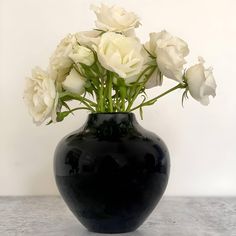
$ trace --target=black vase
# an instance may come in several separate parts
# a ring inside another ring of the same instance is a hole
[[[153,133],[142,128],[137,122],[134,113],[95,113],[89,115],[88,119],[83,127],[65,137],[57,146],[54,159],[54,171],[57,185],[62,196],[70,209],[83,225],[90,231],[102,233],[122,233],[136,230],[144,221],[154,209],[164,192],[168,181],[170,164],[168,150],[163,141]]]

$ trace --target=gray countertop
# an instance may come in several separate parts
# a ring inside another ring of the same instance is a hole
[[[236,198],[212,198],[190,197],[164,197],[159,203],[155,210],[142,226],[136,231],[132,233],[119,234],[114,235],[131,236],[236,236]],[[76,219],[68,209],[63,201],[60,197],[0,197],[0,236],[19,236],[23,235],[38,236],[101,236],[104,234],[99,234],[88,232]]]

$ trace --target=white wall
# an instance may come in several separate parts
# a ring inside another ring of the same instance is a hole
[[[236,189],[236,45],[236,0],[230,0],[157,0],[137,1],[133,0],[105,1],[118,4],[137,13],[142,19],[142,27],[138,30],[138,34],[144,41],[148,39],[148,32],[165,29],[187,41],[191,50],[188,59],[192,64],[197,56],[202,55],[209,64],[214,66],[214,74],[218,85],[216,97],[208,107],[203,107],[192,99],[186,102],[184,109],[180,106],[181,94],[177,92],[161,100],[159,104],[145,110],[145,120],[139,122],[146,128],[154,131],[164,139],[170,150],[172,163],[170,180],[166,194],[171,195],[236,195]],[[59,40],[68,33],[89,29],[93,27],[94,14],[89,10],[90,3],[99,1],[83,0],[0,0],[0,127],[0,195],[22,195],[57,194],[52,170],[53,152],[58,141],[66,134],[81,126],[85,120],[87,114],[82,112],[60,124],[37,127],[32,123],[22,100],[22,95],[24,87],[24,78],[30,75],[31,68],[37,65],[46,68],[49,57]],[[158,91],[154,89],[150,93],[150,97],[154,96]],[[172,82],[168,81],[165,88],[172,86]]]

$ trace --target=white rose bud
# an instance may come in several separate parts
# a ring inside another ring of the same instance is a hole
[[[84,78],[80,76],[80,74],[74,69],[72,69],[69,74],[66,78],[62,83],[63,88],[68,91],[73,93],[82,94],[84,91],[85,84],[86,82]]]
[[[91,66],[94,62],[95,61],[93,51],[87,48],[87,47],[76,45],[73,49],[72,53],[68,56],[77,64],[82,63],[88,66]]]
[[[61,82],[62,81],[66,78],[65,77],[69,72],[73,63],[73,62],[69,57],[69,56],[71,53],[73,48],[77,43],[75,35],[73,35],[69,34],[66,38],[63,39],[57,47],[54,53],[50,59],[50,74],[52,78],[56,80]]]
[[[32,78],[28,78],[27,81],[26,88],[24,92],[24,99],[27,105],[28,105],[29,111],[32,117],[33,117],[33,120],[38,126],[48,118],[51,117],[54,122],[56,119],[56,110],[58,99],[58,95],[55,86],[55,81],[50,78],[49,77],[48,73],[44,71],[37,67],[37,68],[33,69],[32,72]]]
[[[121,8],[117,6],[109,6],[102,4],[101,3],[101,7],[96,6],[92,5],[91,8],[95,13],[97,17],[96,26],[100,29],[104,31],[122,32],[126,32],[133,29],[138,27],[140,25],[139,18],[132,12],[128,12],[122,8]]]
[[[208,105],[209,103],[209,96],[211,96],[215,97],[216,93],[215,92],[217,86],[213,76],[212,69],[212,68],[205,69],[203,64],[204,62],[202,58],[199,58],[199,63],[189,68],[186,72],[186,78],[188,86],[188,89],[192,97],[204,105]]]
[[[129,78],[140,73],[143,65],[142,46],[135,38],[127,37],[123,35],[111,32],[107,32],[102,35],[100,42],[97,49],[98,59],[104,68],[117,73],[121,78]]]
[[[188,55],[189,51],[187,44],[181,39],[177,37],[172,36],[172,35],[165,31],[162,31],[158,33],[151,33],[150,36],[150,41],[144,45],[146,48],[156,59],[158,67],[162,74],[168,78],[174,79],[175,80],[179,82],[182,82],[182,76],[183,66],[186,62],[184,58],[184,57]]]

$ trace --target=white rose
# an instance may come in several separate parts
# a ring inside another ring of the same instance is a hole
[[[146,49],[155,57],[156,57],[157,64],[159,69],[163,75],[167,77],[175,80],[179,82],[182,82],[182,74],[183,66],[186,62],[184,58],[184,57],[188,55],[189,51],[187,44],[181,39],[177,37],[172,36],[172,35],[165,31],[162,31],[158,33],[151,33],[150,36],[150,40],[149,42],[145,44]]]
[[[107,32],[102,35],[97,51],[98,59],[104,68],[117,73],[121,78],[128,78],[133,76],[139,74],[142,68],[144,59],[142,55],[142,46],[135,38],[127,37],[123,36],[125,35],[118,34],[111,32]]]
[[[101,3],[101,7],[96,6],[92,5],[91,8],[95,13],[97,17],[96,26],[100,29],[105,31],[122,32],[126,32],[132,29],[136,28],[140,25],[139,18],[132,12],[128,12],[122,8],[121,8],[117,6],[109,6],[102,4]]]
[[[84,78],[80,76],[78,72],[74,69],[72,69],[69,74],[66,78],[62,83],[63,88],[68,91],[73,93],[82,94],[84,91],[85,84],[86,82]]]
[[[73,63],[69,56],[71,53],[73,48],[77,43],[77,41],[75,35],[73,35],[69,34],[66,38],[63,39],[57,47],[54,53],[50,59],[50,73],[52,78],[56,80],[61,82],[62,81],[66,78],[65,77],[69,72]]]
[[[132,84],[130,83],[140,82],[144,82],[144,80],[146,81],[144,85],[146,89],[152,88],[153,87],[158,86],[162,84],[162,77],[159,70],[156,66],[156,64],[155,59],[151,58],[150,56],[144,48],[142,48],[141,52],[143,59],[143,65],[141,70],[139,74],[125,79],[125,83],[128,85]],[[151,68],[150,67],[150,66],[155,66]],[[154,68],[154,72],[153,70]]]
[[[76,45],[73,49],[72,53],[68,56],[77,64],[82,63],[88,66],[91,66],[94,62],[95,61],[93,51],[87,48],[87,47]]]
[[[51,117],[54,122],[56,119],[56,110],[58,99],[58,95],[55,86],[54,81],[50,78],[49,77],[48,73],[44,71],[37,67],[37,68],[33,69],[32,72],[32,78],[28,78],[27,81],[26,88],[24,92],[24,99],[27,105],[28,105],[29,111],[35,123],[39,125],[40,124],[48,118]]]
[[[202,58],[199,58],[199,63],[189,68],[186,72],[186,78],[188,86],[188,89],[192,97],[204,105],[208,105],[209,103],[209,96],[211,96],[215,97],[216,93],[215,92],[217,86],[213,76],[212,69],[212,68],[205,69],[203,64],[204,62]]]
[[[76,33],[76,38],[80,45],[81,44],[82,46],[86,46],[90,48],[93,48],[94,45],[98,45],[98,44],[100,40],[100,38],[101,32],[96,30],[91,30],[93,31],[84,31]]]

